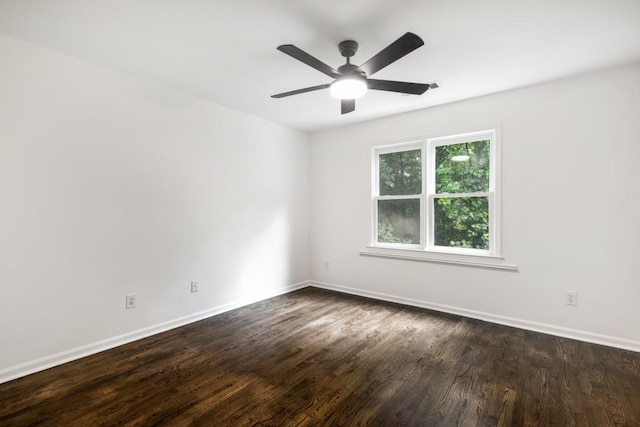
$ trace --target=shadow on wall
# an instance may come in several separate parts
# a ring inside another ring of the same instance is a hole
[[[295,259],[293,252],[294,244],[289,210],[288,206],[280,206],[271,210],[270,216],[261,211],[259,216],[252,212],[246,212],[240,216],[247,217],[238,223],[250,224],[251,235],[239,241],[221,261],[222,265],[228,260],[234,260],[224,298],[225,301],[247,303],[259,300],[271,295],[273,291],[293,284],[295,279],[293,263]]]

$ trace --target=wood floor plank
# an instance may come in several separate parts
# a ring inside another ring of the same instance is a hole
[[[466,318],[312,288],[305,288],[0,385],[0,426],[203,425],[228,426],[456,426],[640,426],[640,354],[502,326]]]

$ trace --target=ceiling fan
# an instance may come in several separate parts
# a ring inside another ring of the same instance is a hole
[[[356,52],[358,48],[358,42],[351,40],[346,40],[339,43],[338,47],[342,56],[346,57],[346,63],[336,70],[323,62],[291,44],[280,45],[276,48],[286,54],[335,79],[332,83],[309,87],[273,95],[272,98],[281,98],[294,95],[329,88],[331,95],[341,100],[341,113],[346,114],[355,110],[355,99],[364,95],[368,89],[396,92],[408,94],[420,95],[429,89],[434,89],[438,87],[437,83],[426,84],[396,81],[371,79],[370,76],[423,45],[423,40],[415,34],[408,32],[358,67],[350,63],[350,59]]]

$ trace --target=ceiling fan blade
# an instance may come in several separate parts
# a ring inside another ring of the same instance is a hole
[[[319,71],[333,78],[339,77],[338,71],[314,57],[293,45],[289,44],[285,45],[281,45],[277,47],[278,50],[294,58]]]
[[[329,84],[324,84],[322,85],[314,86],[287,92],[274,95],[270,96],[273,98],[281,98],[293,95],[309,92],[323,89],[327,88],[331,85]]]
[[[405,33],[405,34],[368,60],[368,61],[359,67],[361,71],[365,72],[366,76],[370,76],[385,67],[401,58],[424,44],[423,40],[418,36],[410,32]]]
[[[355,99],[342,99],[341,102],[341,114],[346,114],[354,111],[355,109]]]
[[[367,79],[367,84],[369,89],[396,92],[409,94],[420,95],[427,91],[431,86],[430,84],[426,84],[406,82],[385,80]]]

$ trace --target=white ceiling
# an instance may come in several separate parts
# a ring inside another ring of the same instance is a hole
[[[640,61],[640,0],[229,0],[0,0],[0,33],[111,68],[257,116],[307,131],[314,131],[497,92],[613,66]],[[276,50],[279,44],[293,44],[335,68],[344,63],[336,44],[345,39],[355,39],[361,46],[352,62],[361,64],[408,30],[424,38],[425,45],[376,74],[375,78],[429,83],[437,80],[441,87],[418,97],[373,91],[357,101],[356,112],[341,116],[338,102],[326,90],[280,99],[269,98],[273,94],[330,82],[330,78]]]

